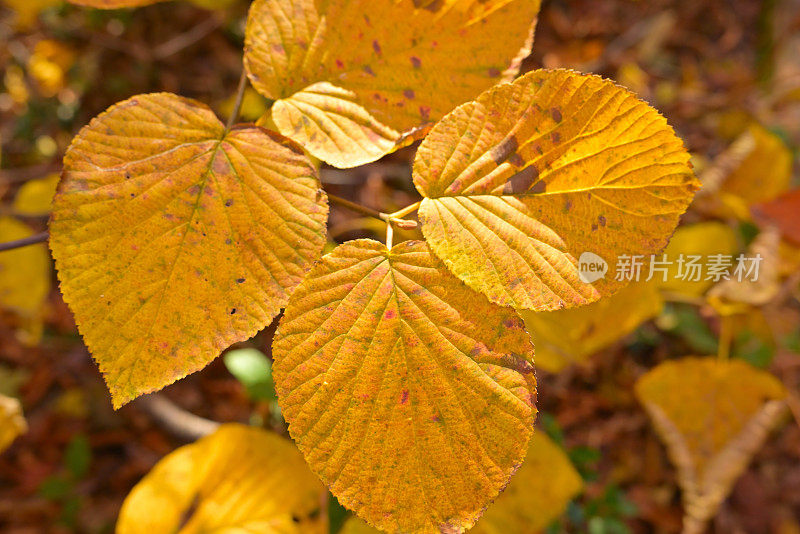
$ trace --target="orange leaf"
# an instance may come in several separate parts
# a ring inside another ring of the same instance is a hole
[[[294,293],[279,327],[273,347],[276,388],[291,434],[313,469],[331,489],[340,502],[377,527],[389,532],[457,532],[474,524],[486,506],[506,484],[523,459],[533,423],[535,390],[532,346],[519,317],[475,294],[445,270],[422,242],[403,242],[390,250],[373,240],[348,241],[321,259]]]
[[[316,170],[292,141],[256,127],[237,127],[229,132],[205,105],[170,94],[141,95],[115,105],[78,133],[64,159],[64,173],[54,205],[50,241],[65,300],[70,305],[85,341],[100,366],[117,407],[146,392],[154,391],[205,366],[230,344],[247,339],[272,321],[314,260],[318,258],[325,242],[326,198],[319,185]]]

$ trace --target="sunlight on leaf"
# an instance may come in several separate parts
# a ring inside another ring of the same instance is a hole
[[[712,357],[704,358],[689,357],[663,363],[643,376],[636,384],[636,394],[650,416],[657,431],[667,447],[670,458],[678,470],[678,481],[683,493],[684,511],[684,533],[702,533],[706,522],[714,516],[732,488],[785,410],[785,391],[781,383],[769,373],[759,370],[740,360],[721,361]]]
[[[588,305],[572,309],[558,310],[550,312],[536,312],[522,309],[520,313],[534,342],[536,350],[536,366],[550,372],[558,372],[571,363],[581,363],[587,361],[589,356],[629,334],[644,322],[658,315],[664,305],[655,282],[635,282],[623,288],[615,294]]]
[[[27,424],[23,416],[21,404],[17,399],[0,394],[0,453],[7,449],[16,438],[27,431]]]
[[[281,133],[301,143],[311,154],[337,167],[352,167],[374,161],[406,141],[403,136],[443,115],[497,82],[514,77],[531,47],[539,0],[449,0],[430,2],[419,0],[256,0],[251,7],[246,28],[245,63],[253,86],[265,96],[276,101],[270,114]]]
[[[273,433],[237,424],[226,424],[210,435],[192,444],[181,447],[162,459],[134,488],[123,503],[117,525],[117,534],[151,534],[170,532],[184,534],[204,532],[255,532],[267,534],[306,534],[326,532],[319,517],[319,508],[326,490],[309,469],[294,445],[289,441]]]
[[[484,508],[506,484],[524,457],[535,413],[535,377],[533,371],[533,350],[522,322],[514,312],[493,305],[455,279],[420,241],[401,243],[390,250],[376,241],[360,240],[344,243],[322,259],[293,294],[274,341],[274,372],[278,396],[291,433],[313,470],[321,477],[341,503],[386,532],[457,532],[474,524]]]
[[[536,70],[510,84],[497,86],[452,112],[433,128],[419,148],[414,165],[414,183],[424,197],[419,212],[422,230],[431,247],[453,273],[494,302],[524,309],[551,310],[588,304],[619,289],[626,282],[615,279],[618,256],[648,254],[662,250],[698,185],[688,164],[688,154],[663,117],[631,93],[600,77],[563,70]],[[598,256],[609,265],[605,277],[588,284],[579,277],[578,258],[587,252]]]
[[[141,95],[115,105],[84,128],[74,140],[64,159],[64,175],[54,204],[50,241],[64,297],[74,314],[82,336],[104,374],[116,408],[146,392],[157,390],[205,366],[230,344],[248,339],[271,322],[288,300],[288,296],[320,254],[325,241],[327,202],[315,169],[294,142],[254,126],[239,126],[229,132],[204,104],[164,93]]]

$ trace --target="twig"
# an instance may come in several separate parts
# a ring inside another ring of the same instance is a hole
[[[185,33],[180,34],[173,38],[155,47],[152,52],[152,57],[156,59],[164,59],[196,43],[219,27],[222,23],[221,19],[215,15],[213,15]]]
[[[28,237],[8,242],[0,243],[0,252],[2,252],[19,248],[47,241],[49,235],[47,231],[45,231]]]
[[[349,209],[367,216],[386,221],[386,214],[378,211],[356,203],[341,197],[328,193],[327,192],[328,199],[333,202]]]
[[[238,118],[248,80],[246,71],[243,67],[238,87],[235,103],[232,111],[227,123],[226,128],[230,130]]]
[[[176,438],[187,441],[194,441],[213,432],[219,427],[220,423],[195,415],[179,407],[162,394],[154,393],[143,397],[135,403],[150,415],[159,425]]]
[[[416,210],[420,203],[418,202],[392,213],[386,213],[378,211],[356,203],[341,197],[328,193],[329,200],[361,214],[378,219],[390,224],[406,230],[410,230],[417,227],[416,221],[401,218]]]

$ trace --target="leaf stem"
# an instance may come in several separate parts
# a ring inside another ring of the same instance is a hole
[[[47,231],[46,231],[24,238],[3,243],[0,243],[0,252],[2,252],[19,248],[47,241],[49,235]]]
[[[246,87],[247,87],[247,76],[246,69],[243,67],[237,90],[236,98],[233,109],[228,119],[226,127],[227,131],[231,129],[238,118],[243,100]]]
[[[420,203],[418,202],[397,211],[389,214],[375,210],[329,193],[327,193],[329,200],[361,214],[381,220],[391,225],[395,225],[400,228],[409,230],[417,227],[416,221],[401,218],[416,210]]]

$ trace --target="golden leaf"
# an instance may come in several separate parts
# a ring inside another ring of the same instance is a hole
[[[27,216],[34,216],[47,214],[50,212],[53,198],[60,178],[58,174],[54,173],[43,178],[29,181],[24,184],[19,190],[16,195],[13,204],[13,210],[15,214]]]
[[[11,310],[28,319],[41,317],[42,307],[49,293],[51,285],[50,259],[45,244],[37,244],[11,250],[0,252],[0,306]],[[25,224],[10,217],[0,217],[0,242],[13,241],[31,236],[34,232]]]
[[[484,508],[504,486],[523,459],[535,416],[535,382],[532,346],[520,318],[471,291],[448,272],[422,242],[403,242],[390,250],[376,241],[360,240],[343,243],[316,265],[291,297],[273,344],[275,385],[290,432],[313,469],[331,489],[340,502],[377,527],[389,532],[459,532],[473,525]]]
[[[163,458],[133,489],[124,501],[117,524],[117,534],[152,534],[170,532],[185,534],[204,532],[246,532],[270,534],[303,534],[320,531],[320,519],[315,519],[326,490],[309,469],[293,444],[275,434],[238,424],[226,424],[210,435],[194,443],[180,448]]]
[[[320,254],[325,241],[327,199],[319,184],[316,170],[292,141],[254,126],[241,126],[228,131],[205,105],[170,94],[141,95],[115,105],[78,133],[64,159],[64,175],[54,204],[50,243],[59,273],[62,293],[72,310],[85,341],[102,369],[116,408],[145,392],[154,391],[205,366],[230,344],[247,339],[271,322],[288,300],[288,296]]]
[[[414,182],[424,198],[419,211],[422,230],[432,249],[465,284],[487,295],[492,302],[540,311],[583,305],[618,290],[625,282],[614,279],[619,256],[652,254],[663,248],[699,184],[689,168],[687,151],[662,116],[631,93],[600,77],[563,70],[536,70],[511,83],[498,86],[452,112],[433,128],[418,150],[414,166]],[[608,264],[607,275],[586,284],[581,278],[576,258],[586,253],[591,260]]]
[[[6,450],[17,437],[27,431],[27,424],[23,416],[21,405],[17,399],[0,394],[0,452]]]
[[[532,435],[525,462],[511,480],[510,484],[488,508],[485,514],[469,532],[475,534],[532,534],[540,532],[564,512],[569,501],[582,491],[583,483],[581,478],[562,449],[543,433],[537,432]],[[350,517],[339,534],[372,534],[380,532],[357,517]]]
[[[535,344],[536,350],[536,366],[550,372],[558,372],[571,363],[583,363],[593,354],[629,334],[644,322],[659,314],[664,305],[655,281],[632,283],[611,296],[603,298],[596,302],[583,307],[545,312],[536,312],[522,309],[520,313]]]
[[[253,86],[265,96],[276,101],[271,112],[271,118],[283,134],[301,143],[311,154],[337,167],[353,167],[376,160],[406,142],[406,136],[416,136],[414,130],[440,118],[454,107],[501,80],[513,78],[531,47],[540,0],[329,0],[256,0],[250,8],[245,37],[245,64]]]
[[[681,257],[686,261],[691,261],[690,256],[701,256],[698,265],[704,265],[710,256],[719,255],[733,256],[738,251],[738,243],[735,231],[729,225],[716,221],[708,221],[680,227],[671,238],[669,244],[664,251],[667,261],[673,262],[667,267],[666,282],[662,277],[658,279],[659,287],[664,290],[690,296],[699,296],[713,284],[713,279],[706,280],[703,272],[699,280],[693,280],[684,262],[682,272],[678,262]]]
[[[160,2],[165,0],[66,0],[71,4],[99,9],[116,9],[140,7]]]
[[[705,358],[689,357],[663,363],[643,376],[636,384],[636,394],[651,418],[656,429],[667,447],[670,458],[678,470],[678,481],[682,490],[685,510],[684,534],[702,533],[705,524],[716,512],[749,462],[785,409],[785,391],[781,383],[769,373],[756,369],[741,360],[721,361],[711,357]]]
[[[709,290],[708,297],[711,304],[721,313],[725,315],[747,310],[750,305],[759,306],[767,303],[776,296],[780,288],[779,274],[780,266],[779,251],[780,233],[776,227],[767,227],[759,233],[748,248],[748,254],[744,255],[741,268],[734,261],[734,269],[729,278],[722,280]],[[759,266],[756,272],[755,268],[755,260]],[[742,269],[737,273],[736,268]]]

